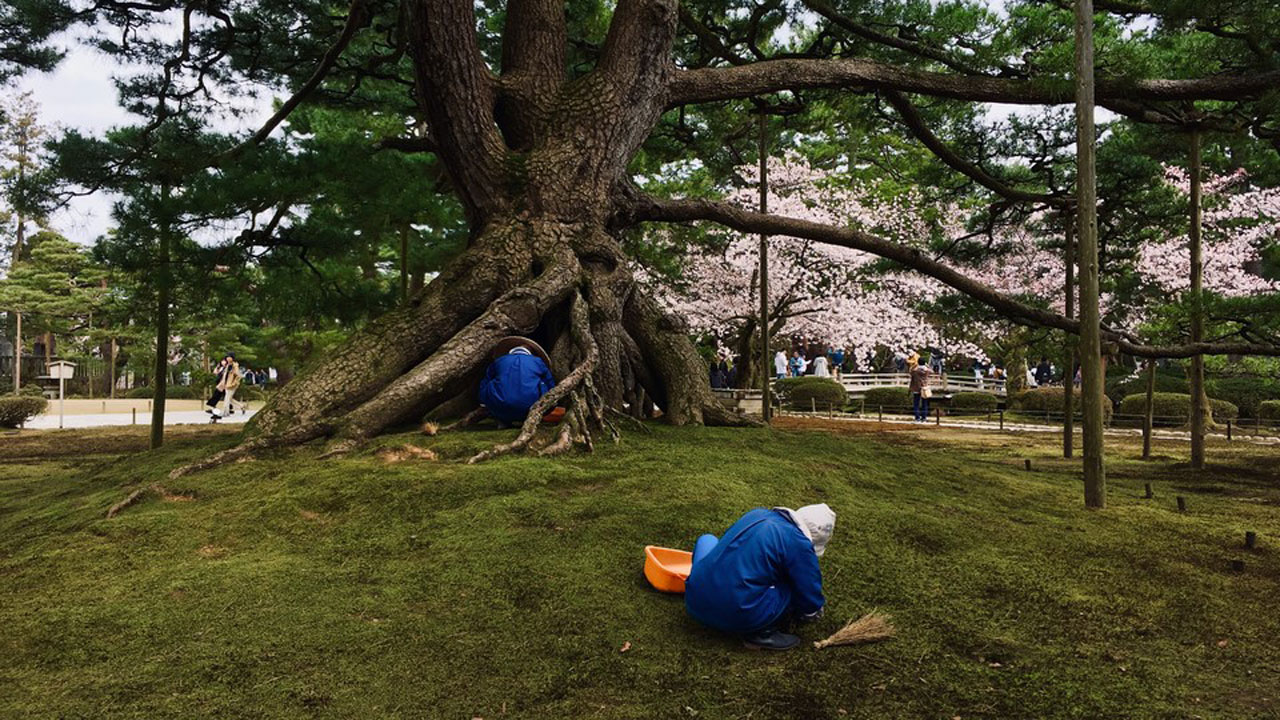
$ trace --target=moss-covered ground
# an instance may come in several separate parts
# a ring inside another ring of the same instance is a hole
[[[454,460],[511,434],[487,430],[430,438],[406,433],[379,442],[432,446],[444,459],[386,464],[373,453],[323,462],[309,447],[184,478],[108,521],[103,511],[134,487],[163,479],[170,468],[235,442],[228,429],[180,428],[161,451],[145,451],[145,428],[0,435],[0,718],[23,718],[1246,718],[1280,717],[1280,450],[1213,444],[1211,469],[1197,475],[1185,466],[1185,445],[1159,445],[1157,460],[1141,463],[1130,440],[1111,444],[1110,507],[1084,510],[1078,463],[1061,459],[1053,436],[987,435],[925,428],[880,432],[875,424],[788,420],[785,428],[743,430],[650,428],[588,454],[558,459],[510,458],[472,467]],[[641,577],[643,544],[688,547],[701,532],[720,532],[751,506],[801,504],[825,500],[839,512],[835,535],[822,562],[830,608],[810,640],[873,607],[893,614],[899,637],[877,645],[773,654],[745,652],[737,641],[700,628],[684,614],[680,597],[652,592]],[[1257,551],[1241,549],[1246,529],[1259,533]],[[1188,513],[1176,512],[1177,495],[1187,498]]]

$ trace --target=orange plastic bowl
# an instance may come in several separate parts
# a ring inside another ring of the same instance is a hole
[[[654,588],[662,592],[681,593],[685,592],[685,582],[691,570],[692,553],[680,550],[650,545],[645,547],[645,561],[644,572],[647,579]]]

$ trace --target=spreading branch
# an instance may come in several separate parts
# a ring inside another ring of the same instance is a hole
[[[753,97],[776,92],[812,89],[840,89],[893,90],[967,101],[1041,105],[1070,103],[1074,97],[1070,78],[1039,78],[1027,79],[959,75],[918,70],[862,59],[782,59],[757,62],[743,66],[684,70],[675,73],[669,87],[667,107]],[[1110,100],[1238,100],[1250,98],[1280,86],[1280,69],[1240,76],[1220,76],[1192,79],[1098,79],[1096,95],[1101,105]]]
[[[896,262],[931,277],[989,307],[1000,315],[1021,324],[1057,329],[1079,335],[1081,327],[1080,321],[1043,309],[1030,306],[930,257],[923,250],[887,240],[853,228],[839,227],[793,218],[753,212],[722,202],[686,199],[666,200],[649,197],[635,199],[626,211],[628,222],[651,221],[679,222],[710,221],[744,233],[797,237],[862,251]],[[1280,356],[1280,344],[1249,342],[1192,342],[1167,346],[1146,345],[1131,334],[1104,328],[1102,335],[1121,351],[1138,357],[1161,358],[1184,358],[1199,355],[1223,355],[1230,354]]]

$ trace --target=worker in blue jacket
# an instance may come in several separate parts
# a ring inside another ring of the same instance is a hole
[[[746,513],[718,539],[710,534],[700,537],[694,547],[691,572],[685,584],[686,609],[695,620],[718,630],[741,635],[749,648],[784,650],[797,646],[801,638],[785,631],[792,620],[804,622],[820,618],[825,604],[818,561],[834,529],[835,513],[824,503],[793,510],[786,508],[756,508]]]
[[[479,389],[479,401],[491,415],[502,425],[513,425],[522,424],[532,406],[556,384],[545,353],[537,343],[527,338],[511,336],[499,342],[493,353],[494,359],[487,369]]]

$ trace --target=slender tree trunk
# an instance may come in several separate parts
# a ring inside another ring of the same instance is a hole
[[[760,247],[759,256],[760,300],[760,354],[762,405],[762,419],[768,423],[771,417],[770,376],[768,370],[770,359],[768,251],[769,247],[768,235],[761,234],[759,238]],[[762,112],[759,117],[759,207],[761,213],[768,213],[768,168],[767,115]]]
[[[407,223],[401,228],[400,237],[400,300],[402,304],[407,301],[409,293],[409,226]]]
[[[1099,262],[1096,207],[1096,172],[1095,161],[1093,7],[1092,0],[1075,0],[1077,158],[1077,194],[1079,226],[1080,285],[1082,390],[1085,505],[1091,508],[1104,508],[1106,503],[1106,490],[1104,460],[1103,394],[1099,294]]]
[[[22,312],[16,312],[16,329],[14,345],[14,390],[15,394],[19,393],[21,389],[22,353],[22,339],[23,335],[22,324]]]
[[[1072,458],[1074,453],[1074,376],[1076,357],[1076,346],[1078,339],[1068,333],[1064,342],[1063,375],[1064,396],[1063,405],[1064,412],[1063,425],[1063,458]],[[1066,221],[1064,259],[1065,275],[1064,294],[1064,312],[1066,317],[1075,318],[1075,263],[1074,218],[1068,215]]]
[[[115,398],[117,364],[117,340],[113,337],[110,342],[109,394],[110,400]]]
[[[1143,425],[1143,444],[1142,459],[1147,460],[1151,458],[1151,452],[1153,425],[1153,399],[1155,387],[1156,363],[1154,359],[1147,361],[1146,404]]]
[[[156,321],[156,352],[153,383],[153,408],[151,420],[150,447],[155,450],[163,444],[168,377],[168,351],[170,328],[170,289],[171,279],[170,257],[171,225],[168,218],[169,206],[169,187],[163,186],[161,192],[162,211],[165,216],[159,227]]]
[[[1190,254],[1190,290],[1191,310],[1190,323],[1191,341],[1195,343],[1203,341],[1204,321],[1202,298],[1202,181],[1201,134],[1194,130],[1190,135],[1190,223],[1189,232]],[[1204,366],[1203,355],[1197,354],[1191,358],[1190,375],[1190,410],[1191,464],[1194,469],[1203,469],[1205,462],[1205,436],[1207,424],[1212,421],[1207,417],[1210,411],[1204,383]]]

